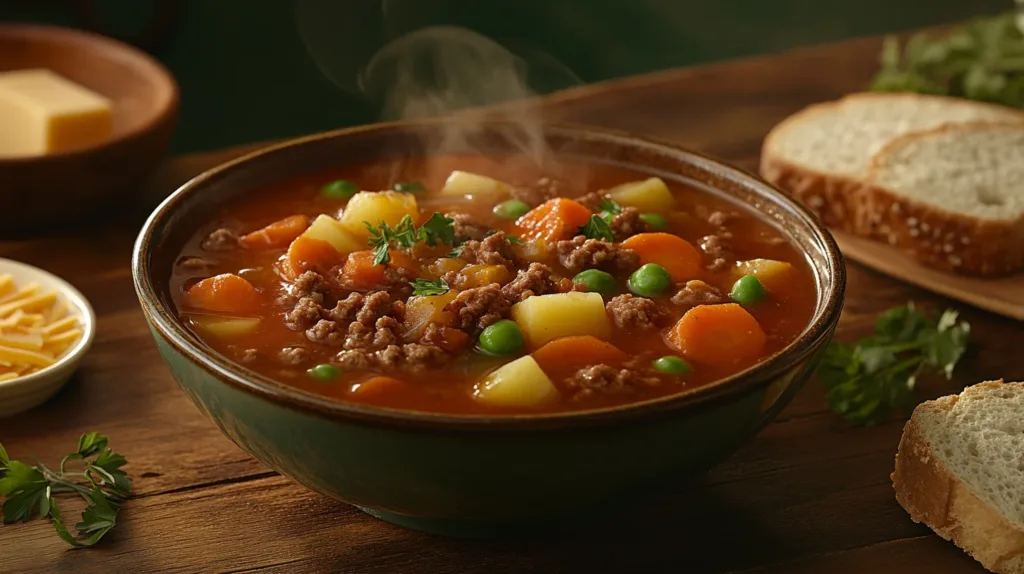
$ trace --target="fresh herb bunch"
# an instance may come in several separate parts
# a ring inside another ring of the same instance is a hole
[[[131,493],[132,481],[121,468],[127,463],[126,459],[108,448],[108,437],[91,431],[81,436],[77,450],[63,458],[57,472],[41,464],[30,466],[18,461],[10,460],[4,448],[0,444],[0,496],[4,497],[2,508],[4,525],[48,516],[60,537],[74,547],[91,547],[115,526],[119,507]],[[77,537],[72,535],[64,524],[55,496],[61,493],[77,493],[88,503],[80,522],[75,525]],[[67,471],[68,462],[81,460],[82,471]]]
[[[910,38],[902,50],[898,38],[890,37],[885,40],[881,57],[881,69],[871,83],[871,90],[891,92],[913,92],[954,96],[1024,108],[1024,33],[1018,24],[1015,12],[975,20],[943,37],[932,37],[922,32]]]
[[[970,331],[969,323],[959,320],[957,311],[947,309],[936,320],[915,309],[913,303],[884,312],[876,322],[874,335],[865,338],[854,344],[846,344],[833,341],[825,351],[818,373],[819,380],[826,386],[829,408],[848,421],[860,424],[873,424],[883,421],[894,410],[910,410],[916,404],[913,392],[918,376],[929,373],[942,373],[948,380],[966,348]]]

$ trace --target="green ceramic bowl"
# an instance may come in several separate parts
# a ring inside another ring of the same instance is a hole
[[[235,443],[268,466],[315,491],[354,505],[373,515],[412,528],[453,535],[486,536],[586,517],[589,511],[665,487],[674,488],[731,454],[781,410],[812,372],[839,319],[845,283],[844,263],[832,237],[798,204],[751,175],[677,147],[619,133],[583,127],[547,126],[542,131],[549,147],[559,156],[625,166],[673,180],[685,181],[748,206],[787,234],[809,258],[819,290],[813,321],[793,344],[767,361],[724,381],[674,396],[616,408],[560,414],[499,417],[418,413],[335,402],[291,388],[249,371],[216,352],[189,331],[175,315],[168,288],[171,268],[182,245],[214,212],[246,192],[335,166],[340,160],[359,162],[420,155],[441,142],[453,143],[451,123],[424,121],[376,125],[315,135],[273,146],[206,172],[179,188],[152,214],[142,230],[133,254],[133,278],[140,302],[160,352],[183,390]],[[513,124],[496,121],[473,125],[458,141],[474,148],[454,151],[496,153],[517,151],[522,135]]]

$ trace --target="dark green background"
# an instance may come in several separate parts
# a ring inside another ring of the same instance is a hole
[[[1011,0],[546,0],[179,0],[180,17],[171,37],[152,51],[176,74],[182,90],[181,120],[174,148],[176,152],[208,149],[374,121],[380,113],[375,105],[348,93],[327,79],[308,53],[300,35],[297,1],[306,2],[319,40],[332,46],[330,68],[336,77],[351,83],[360,64],[390,36],[425,25],[450,24],[466,26],[515,46],[549,54],[588,82],[666,68],[741,56],[848,37],[937,24],[1011,8]],[[24,20],[77,25],[71,0],[0,0],[0,21]],[[133,37],[153,11],[153,0],[100,0],[96,3],[111,35]],[[821,69],[822,74],[842,74],[840,69]],[[382,15],[382,2],[387,3],[388,16]]]

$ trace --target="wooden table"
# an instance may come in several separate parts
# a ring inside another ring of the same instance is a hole
[[[0,439],[13,457],[54,461],[73,448],[80,433],[97,429],[111,436],[114,448],[127,456],[138,494],[123,510],[120,524],[102,547],[70,552],[45,521],[0,528],[0,572],[99,572],[202,571],[486,573],[521,572],[590,572],[967,573],[983,571],[970,558],[910,520],[895,501],[889,478],[903,419],[869,428],[852,428],[827,411],[821,386],[811,381],[778,420],[698,484],[565,539],[536,542],[480,542],[443,539],[401,529],[376,520],[348,506],[314,494],[271,471],[239,450],[188,402],[157,355],[136,300],[129,273],[130,250],[143,215],[178,182],[244,151],[236,149],[172,159],[139,200],[139,217],[123,217],[124,224],[95,224],[88,232],[0,243],[0,255],[47,268],[74,282],[93,303],[99,319],[97,338],[77,377],[45,407],[0,423]],[[859,89],[874,71],[879,42],[875,39],[851,41],[778,55],[638,77],[563,93],[543,102],[550,116],[670,139],[753,170],[763,134],[780,119],[804,105]],[[927,381],[919,391],[928,398],[957,391],[965,384],[1003,376],[1009,380],[1024,379],[1024,359],[1017,348],[1020,323],[965,307],[962,314],[972,323],[976,344],[952,381]],[[839,336],[845,340],[867,333],[879,311],[912,300],[929,307],[954,304],[850,263],[847,305]]]

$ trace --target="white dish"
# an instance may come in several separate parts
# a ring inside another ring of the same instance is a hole
[[[96,318],[93,310],[86,298],[73,286],[57,276],[38,268],[12,260],[0,258],[0,275],[10,274],[18,284],[37,283],[43,288],[55,291],[61,299],[67,302],[70,312],[79,317],[83,333],[79,341],[54,364],[30,375],[8,381],[0,382],[0,418],[11,416],[35,407],[47,401],[68,381],[91,346],[95,335]]]

